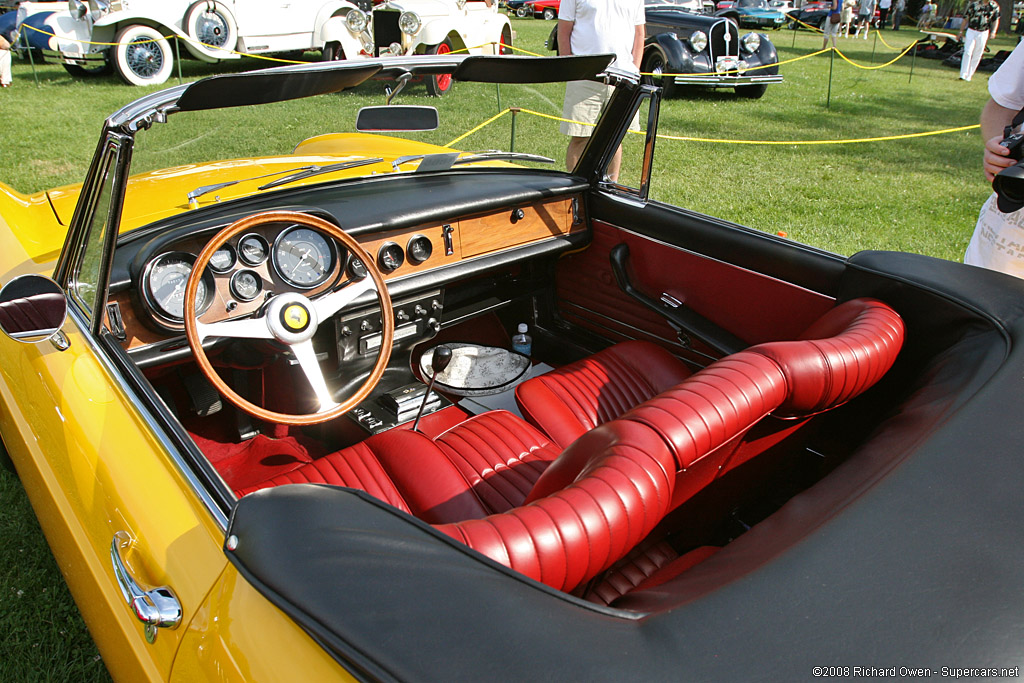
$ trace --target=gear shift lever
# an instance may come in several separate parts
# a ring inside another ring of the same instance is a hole
[[[434,385],[438,373],[443,372],[448,366],[452,358],[452,352],[450,348],[446,346],[440,346],[434,349],[431,361],[431,365],[432,375],[429,381],[427,389],[420,407],[417,413],[412,430],[417,432],[417,427]]]

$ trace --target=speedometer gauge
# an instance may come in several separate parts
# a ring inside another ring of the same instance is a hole
[[[144,276],[143,293],[147,302],[155,313],[166,321],[178,323],[183,322],[183,314],[186,285],[195,261],[195,255],[182,252],[169,252],[159,256],[148,265]],[[199,283],[196,296],[196,313],[201,314],[209,307],[211,286],[210,277],[205,273]]]
[[[273,253],[273,263],[279,275],[288,283],[296,287],[306,289],[315,287],[326,281],[334,268],[336,258],[333,244],[317,231],[302,226],[295,226],[282,232],[275,242]]]

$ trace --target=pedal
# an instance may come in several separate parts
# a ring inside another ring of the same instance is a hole
[[[202,375],[186,375],[182,381],[188,395],[192,412],[198,416],[205,417],[212,415],[220,411],[223,406],[220,395],[213,386]]]

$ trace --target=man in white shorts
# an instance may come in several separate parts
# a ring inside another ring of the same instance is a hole
[[[645,35],[645,20],[643,0],[562,0],[559,10],[558,35],[559,56],[614,53],[615,59],[610,66],[638,74]],[[593,128],[591,124],[595,123],[601,110],[612,94],[613,87],[588,81],[574,81],[567,84],[562,117],[576,123],[562,122],[559,129],[562,133],[571,136],[566,154],[566,163],[569,170],[575,168]],[[621,147],[609,164],[605,174],[611,181],[617,181],[621,162]]]
[[[1010,151],[999,144],[1004,137],[1004,129],[1024,106],[1024,42],[1019,44],[988,81],[988,86],[991,97],[983,109],[980,121],[982,136],[986,142],[983,158],[983,166],[986,177],[991,182],[996,173],[1018,162],[1009,157]],[[994,192],[982,207],[977,224],[964,258],[964,263],[988,268],[1024,278],[1024,209],[1003,214],[998,208]]]

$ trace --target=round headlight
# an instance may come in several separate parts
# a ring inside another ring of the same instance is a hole
[[[403,12],[399,19],[399,27],[402,32],[408,35],[414,35],[421,29],[421,21],[419,16],[414,12]]]
[[[760,36],[755,33],[749,33],[741,38],[741,44],[744,50],[749,53],[753,53],[757,52],[760,46],[761,42]]]
[[[360,33],[367,27],[367,17],[365,13],[358,9],[352,9],[346,16],[346,24],[349,30],[353,33]]]
[[[708,41],[707,35],[703,31],[697,30],[691,34],[688,40],[693,49],[697,52],[701,52],[706,48]]]

